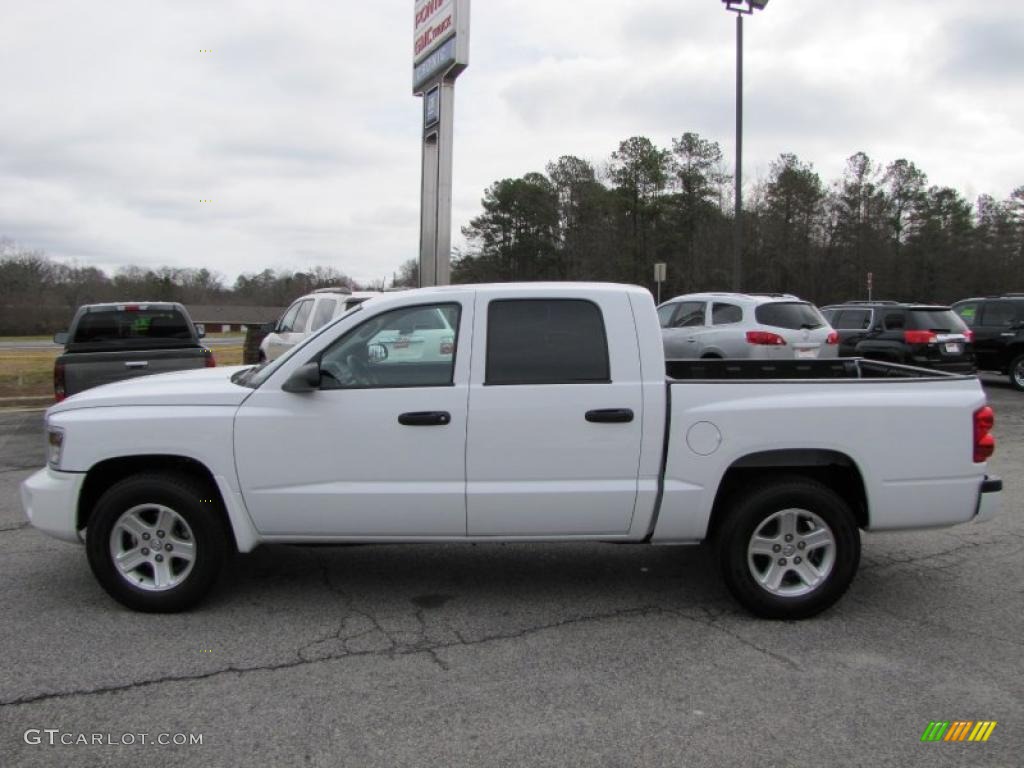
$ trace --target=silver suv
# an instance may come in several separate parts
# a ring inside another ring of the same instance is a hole
[[[658,315],[667,359],[700,358],[746,358],[799,359],[834,358],[838,356],[838,335],[814,305],[795,296],[786,294],[695,293],[676,297],[658,306]]]
[[[260,343],[259,361],[273,360],[301,342],[319,328],[365,301],[381,294],[377,292],[365,291],[353,292],[344,286],[318,289],[294,301]]]

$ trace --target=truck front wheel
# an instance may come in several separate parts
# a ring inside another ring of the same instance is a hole
[[[800,619],[812,616],[832,606],[850,586],[861,558],[859,530],[849,505],[827,486],[807,478],[791,476],[761,483],[734,499],[732,507],[717,533],[717,548],[723,578],[731,593],[745,608],[762,617],[780,619]]]
[[[144,473],[123,479],[107,490],[98,501],[89,520],[86,542],[89,564],[97,580],[114,599],[135,610],[149,612],[174,612],[188,609],[203,598],[213,586],[228,549],[227,531],[219,510],[220,499],[205,484],[184,474]]]

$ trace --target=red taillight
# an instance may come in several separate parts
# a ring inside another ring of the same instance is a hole
[[[65,368],[64,363],[59,360],[55,362],[53,377],[54,381],[55,401],[60,402],[66,398],[66,391]]]
[[[209,368],[216,367],[216,361],[214,356],[211,350],[205,348],[205,367]]]
[[[748,331],[746,334],[746,339],[748,343],[758,345],[781,346],[787,345],[785,340],[777,334],[771,332],[761,331]]]
[[[967,342],[973,342],[974,338],[974,334],[973,330],[966,330],[962,333],[965,337]]]
[[[454,350],[454,343],[450,340],[441,340],[439,348],[439,353],[442,355],[451,355]]]
[[[993,455],[996,443],[991,431],[994,425],[994,412],[990,406],[984,406],[973,413],[974,427],[973,434],[974,438],[973,459],[975,463],[980,463],[985,461]]]
[[[839,335],[837,331],[832,331],[828,336],[826,342],[829,345],[834,345],[839,343]]]
[[[904,339],[907,344],[928,344],[937,342],[937,334],[931,331],[911,330],[904,331]]]

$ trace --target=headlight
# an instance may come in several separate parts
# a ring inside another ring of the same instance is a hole
[[[65,433],[63,429],[55,426],[47,426],[47,463],[52,467],[56,469],[60,469]]]

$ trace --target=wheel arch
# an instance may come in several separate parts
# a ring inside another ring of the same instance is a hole
[[[708,525],[707,538],[713,538],[729,509],[732,499],[744,489],[766,478],[801,476],[816,480],[834,490],[850,504],[858,527],[864,529],[869,526],[870,514],[863,474],[855,461],[843,452],[825,449],[780,449],[762,451],[746,455],[733,462],[723,475],[715,497]]]
[[[208,485],[211,492],[216,494],[219,502],[214,507],[231,533],[237,550],[245,551],[253,547],[243,549],[233,515],[229,512],[229,500],[226,496],[227,491],[205,464],[191,457],[165,454],[145,454],[109,458],[95,464],[88,470],[79,495],[76,513],[76,529],[80,532],[88,526],[89,518],[97,502],[106,490],[114,484],[130,476],[146,472],[166,472],[186,475],[199,480]]]

